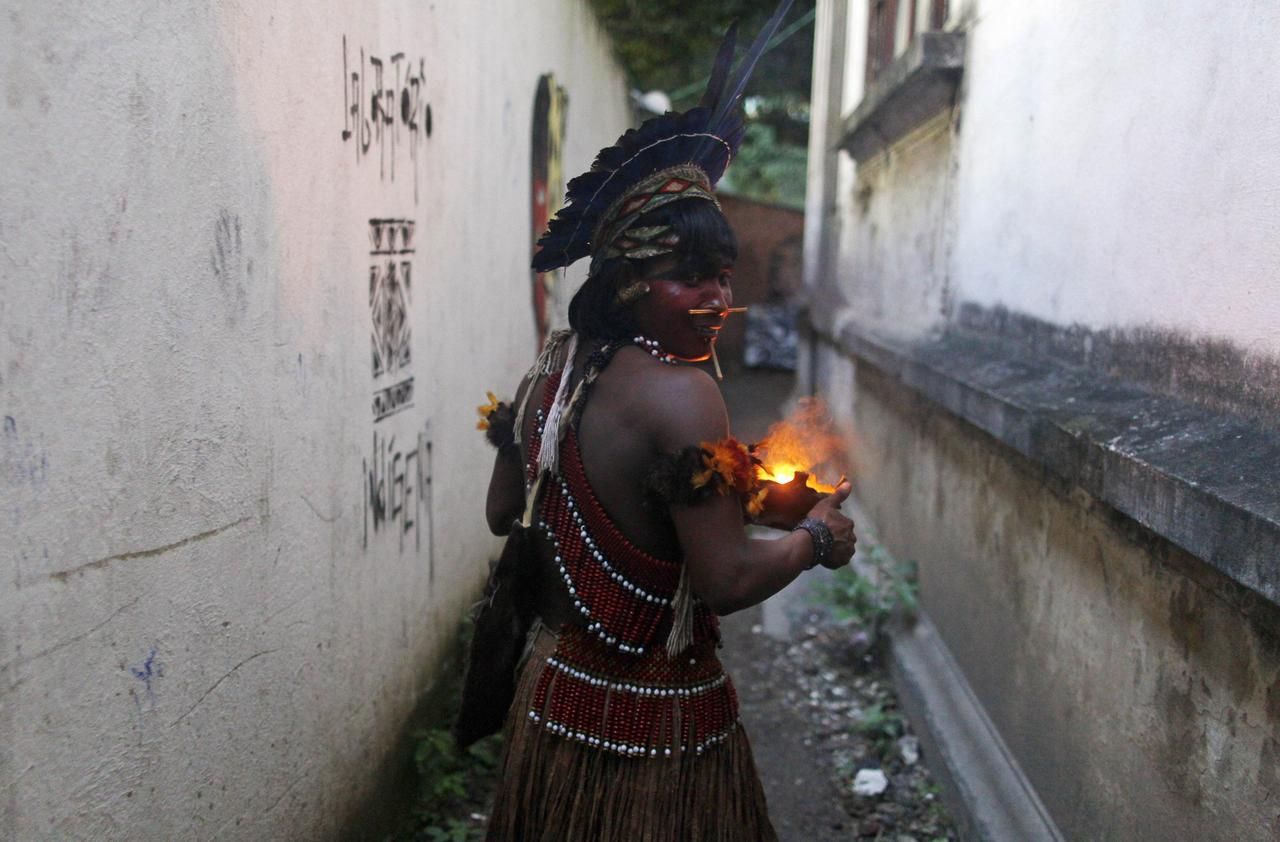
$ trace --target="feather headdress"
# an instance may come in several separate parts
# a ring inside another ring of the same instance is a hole
[[[718,51],[707,88],[698,106],[683,113],[671,112],[649,120],[622,135],[615,144],[600,151],[589,171],[569,181],[566,202],[541,238],[531,266],[539,273],[562,267],[590,254],[595,259],[614,255],[609,250],[624,232],[633,235],[621,253],[642,258],[672,250],[659,234],[644,228],[627,231],[638,216],[674,200],[693,197],[714,201],[713,189],[739,148],[745,130],[742,103],[747,81],[794,0],[782,0],[735,70],[731,73],[738,25],[730,26]]]

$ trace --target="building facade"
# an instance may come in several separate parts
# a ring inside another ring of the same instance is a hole
[[[1003,819],[1033,835],[1002,837],[983,817],[981,786],[959,774],[952,794],[980,838],[1269,839],[1280,833],[1280,609],[1280,252],[1274,232],[1280,224],[1280,71],[1269,56],[1280,29],[1280,10],[1253,4],[1055,4],[997,0],[830,0],[819,4],[805,252],[810,338],[802,371],[807,386],[826,393],[857,432],[859,494],[879,539],[898,557],[918,561],[923,618],[900,635],[902,657],[953,676],[932,698],[924,681],[915,704],[939,727],[934,757],[957,765],[955,729],[938,720],[938,692],[974,701],[970,714],[1025,797]]]

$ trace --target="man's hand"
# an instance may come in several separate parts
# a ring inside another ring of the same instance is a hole
[[[807,474],[798,473],[789,483],[781,484],[770,481],[763,484],[768,490],[762,502],[762,511],[752,520],[757,524],[785,531],[792,530],[824,496],[807,485]]]
[[[830,558],[824,566],[830,569],[838,569],[850,561],[855,551],[856,537],[854,530],[854,522],[839,511],[839,507],[851,493],[851,483],[846,480],[839,485],[832,494],[823,498],[808,512],[807,516],[823,522],[831,532],[834,542]]]

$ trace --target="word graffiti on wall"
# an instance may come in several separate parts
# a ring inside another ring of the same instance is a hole
[[[364,496],[364,516],[363,547],[368,548],[370,533],[394,533],[398,538],[400,552],[404,551],[406,541],[411,534],[414,551],[420,549],[422,512],[429,504],[428,494],[430,481],[430,442],[427,432],[419,432],[406,443],[397,442],[396,435],[381,435],[374,430],[371,456],[363,460]]]
[[[406,149],[413,167],[414,199],[418,200],[418,160],[421,149],[432,132],[433,115],[426,91],[425,59],[419,58],[415,61],[398,52],[384,58],[359,49],[358,62],[353,70],[346,37],[342,38],[343,87],[344,91],[342,141],[353,142],[358,164],[375,152],[378,158],[380,178],[394,181],[397,173],[397,160],[401,149]]]

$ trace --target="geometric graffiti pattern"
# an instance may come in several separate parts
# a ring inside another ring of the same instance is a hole
[[[411,362],[411,332],[408,317],[408,295],[411,287],[410,262],[387,261],[370,266],[370,304],[372,320],[372,367],[374,377],[404,369]]]
[[[397,372],[407,367],[411,361],[411,331],[409,321],[409,306],[412,287],[412,265],[414,221],[405,219],[370,219],[369,226],[371,264],[369,268],[369,302],[371,317],[372,372],[374,377]]]

